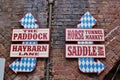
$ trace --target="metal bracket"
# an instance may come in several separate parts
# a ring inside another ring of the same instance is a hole
[[[49,4],[53,4],[54,2],[54,0],[48,0]]]

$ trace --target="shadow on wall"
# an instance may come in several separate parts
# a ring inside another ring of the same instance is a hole
[[[120,61],[118,61],[113,68],[104,78],[104,80],[120,80]]]

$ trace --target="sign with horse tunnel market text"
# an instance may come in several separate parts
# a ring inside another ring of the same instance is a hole
[[[100,44],[94,44],[94,41],[98,42],[103,41],[104,43],[104,30],[102,29],[96,29],[92,28],[96,23],[96,19],[88,12],[87,12],[81,17],[80,22],[77,26],[77,28],[67,28],[66,31],[65,37],[66,36],[65,40],[72,43],[73,41],[78,43],[74,44],[66,44],[65,54],[66,58],[78,58],[78,62],[80,71],[84,73],[98,73],[98,74],[102,72],[105,68],[106,66],[100,61],[99,60],[95,61],[94,58],[104,58],[106,57],[105,50],[105,45],[98,43]]]
[[[66,58],[72,58],[87,57],[100,58],[104,58],[105,56],[105,46],[103,45],[94,45],[96,44],[92,45],[76,45],[66,44],[66,51],[65,49],[66,53]],[[66,41],[86,41],[87,44],[87,41],[104,41],[104,30],[102,29],[79,29],[67,28],[66,31]]]
[[[66,31],[66,41],[104,41],[104,30],[102,29],[79,29],[67,28]]]

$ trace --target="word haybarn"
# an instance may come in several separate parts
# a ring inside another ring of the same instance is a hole
[[[9,52],[11,52],[10,56],[13,57],[27,57],[25,56],[30,57],[48,57],[49,53],[48,55],[49,51],[49,45],[47,44],[31,44],[33,45],[29,44],[12,44],[11,47],[11,51]]]
[[[47,50],[47,46],[46,45],[44,46],[45,45],[40,46],[42,45],[35,46],[37,45],[18,45],[20,46],[14,45],[16,46],[12,46],[12,51],[28,51],[26,52],[38,51],[38,52],[43,51],[43,52]]]

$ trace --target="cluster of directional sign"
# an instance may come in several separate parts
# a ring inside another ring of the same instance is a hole
[[[44,29],[38,29],[39,27],[35,22],[37,21],[34,17],[29,11],[20,21],[21,25],[26,29],[13,29],[12,37],[12,41],[23,41],[22,44],[11,44],[10,55],[10,57],[18,58],[18,57],[22,59],[20,61],[17,59],[11,64],[9,66],[15,73],[20,72],[30,72],[34,70],[36,66],[37,56],[38,58],[41,57],[39,58],[45,57],[45,58],[49,57],[49,44],[43,44],[38,44],[38,41],[40,41],[40,43],[43,41],[47,41],[48,42],[50,38],[50,30],[46,28]]]
[[[106,57],[105,52],[105,46],[103,45],[99,45],[93,44],[93,41],[104,41],[104,30],[102,29],[91,29],[96,23],[96,19],[88,12],[86,12],[79,21],[82,23],[78,24],[76,29],[72,28],[67,28],[66,31],[66,35],[65,40],[68,41],[73,42],[71,41],[76,41],[79,43],[77,44],[66,44],[65,50],[66,54],[66,58],[79,58],[78,61],[80,71],[84,72],[85,73],[100,73],[104,70],[105,66],[105,65],[100,62],[99,59],[96,63],[94,60],[94,58],[104,58]],[[9,66],[15,73],[20,72],[30,72],[34,70],[35,68],[37,59],[35,58],[40,58],[44,57],[45,58],[49,57],[49,44],[42,44],[38,44],[38,40],[40,43],[43,41],[47,41],[47,43],[50,39],[50,30],[46,28],[47,29],[39,29],[39,27],[35,22],[37,21],[30,12],[26,14],[20,21],[21,25],[26,29],[13,29],[12,40],[14,42],[23,41],[22,44],[11,44],[10,55],[10,57],[19,58],[21,58],[20,62],[17,58],[12,64],[9,65]]]
[[[69,42],[76,41],[79,43],[77,44],[66,44],[66,50],[65,48],[66,58],[78,58],[78,62],[80,71],[84,73],[100,73],[104,70],[105,66],[106,65],[102,64],[98,59],[96,63],[94,60],[94,58],[104,58],[106,57],[105,52],[105,46],[103,45],[93,44],[93,41],[104,41],[104,30],[102,29],[91,29],[96,23],[96,19],[88,12],[86,12],[82,17],[80,20],[81,23],[77,25],[77,29],[71,28],[67,28],[66,31],[66,41],[71,41]]]

